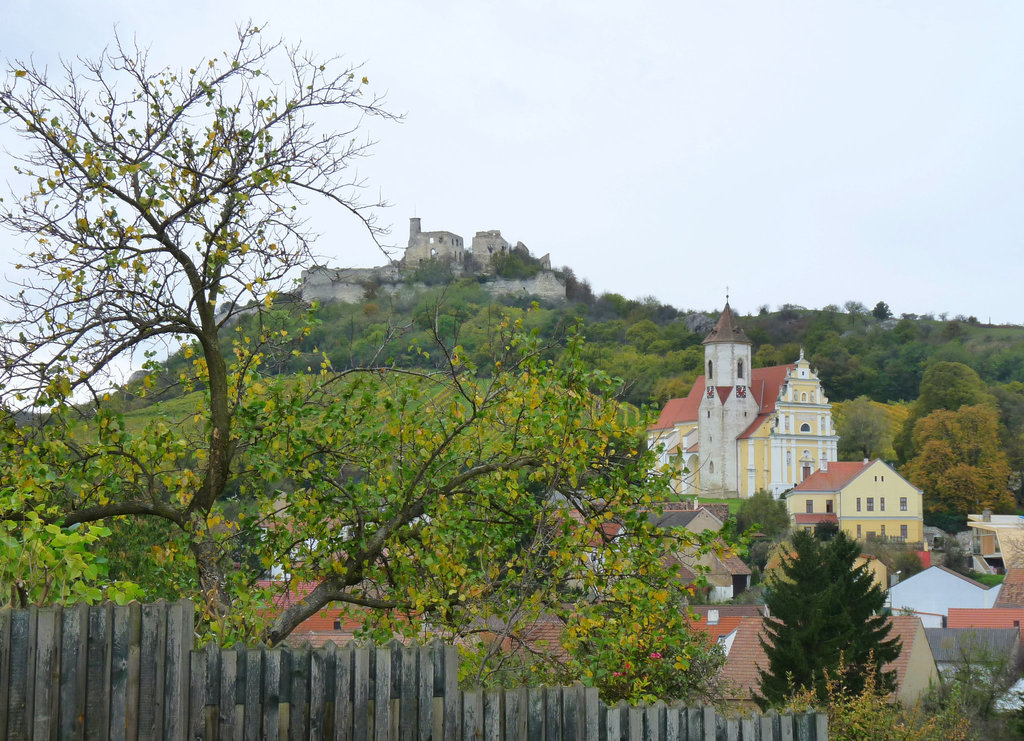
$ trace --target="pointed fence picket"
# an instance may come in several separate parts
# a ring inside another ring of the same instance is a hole
[[[824,741],[827,737],[826,717],[819,713],[724,716],[712,708],[661,702],[637,706],[603,704],[595,689],[581,686],[458,689],[458,650],[438,642],[422,646],[393,642],[379,646],[357,643],[316,648],[216,647],[194,648],[194,607],[188,602],[0,610],[0,739],[117,739],[122,741],[251,740],[301,741],[327,739],[350,741],[432,740],[537,741]]]

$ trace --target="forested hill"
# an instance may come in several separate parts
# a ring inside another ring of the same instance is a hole
[[[1003,512],[1024,505],[1024,327],[983,325],[971,317],[891,316],[882,301],[872,310],[854,302],[815,310],[787,305],[773,312],[767,306],[737,319],[753,343],[755,367],[794,362],[802,349],[820,374],[831,402],[840,438],[839,455],[846,461],[868,456],[901,462],[904,475],[930,492],[929,511],[955,513],[958,522],[981,502]],[[250,315],[224,337],[264,339],[261,372],[288,374],[316,372],[327,363],[336,370],[357,367],[390,366],[414,369],[445,367],[440,345],[460,348],[459,359],[484,373],[493,366],[493,344],[502,318],[512,316],[547,340],[550,354],[557,357],[571,328],[579,325],[585,337],[585,361],[620,381],[620,398],[633,405],[659,407],[666,399],[686,394],[703,367],[703,341],[719,316],[720,306],[708,311],[683,310],[652,300],[630,300],[616,294],[594,295],[565,269],[568,303],[540,305],[528,296],[496,300],[473,279],[382,295],[369,286],[362,303],[329,303],[313,308],[313,324],[306,334],[302,303],[280,296],[272,311]],[[161,414],[160,406],[144,411],[138,408],[182,393],[175,379],[187,376],[186,360],[181,353],[167,360],[157,394],[120,396],[125,410],[137,409],[136,415]],[[974,492],[971,501],[962,501],[962,491]],[[285,339],[275,343],[265,341],[271,336]]]
[[[408,367],[431,366],[432,328],[437,327],[444,343],[461,345],[480,368],[486,367],[487,339],[502,312],[525,313],[525,323],[557,343],[568,327],[580,322],[588,344],[588,361],[623,382],[622,399],[636,405],[661,404],[668,398],[685,394],[702,369],[702,342],[722,307],[699,311],[677,308],[652,299],[632,300],[613,293],[594,297],[587,286],[565,271],[570,301],[562,305],[536,305],[530,297],[495,299],[471,279],[390,296],[375,296],[371,285],[362,304],[326,303],[317,309],[318,326],[301,342],[301,357],[284,353],[275,366],[278,372],[300,372],[309,367],[312,353],[326,353],[335,369],[385,363]],[[764,306],[752,315],[739,315],[739,322],[753,343],[755,368],[795,361],[802,346],[813,367],[817,368],[832,402],[867,396],[880,403],[916,400],[924,370],[938,361],[955,361],[973,368],[986,383],[1024,382],[1024,326],[984,326],[972,317],[890,316],[883,302],[871,310],[850,301],[844,307],[830,306],[816,310],[786,305],[775,312]],[[169,360],[172,371],[181,358]]]

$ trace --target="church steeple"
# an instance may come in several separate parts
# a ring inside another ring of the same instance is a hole
[[[716,326],[703,341],[705,345],[711,343],[722,342],[739,343],[752,345],[752,342],[747,337],[741,328],[737,326],[730,306],[727,299],[725,306]]]

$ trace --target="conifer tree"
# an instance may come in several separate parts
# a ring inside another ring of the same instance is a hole
[[[861,692],[868,666],[875,666],[878,690],[886,693],[894,688],[895,672],[882,672],[883,666],[901,653],[898,639],[888,637],[891,626],[881,612],[885,596],[864,565],[853,567],[861,549],[857,542],[841,532],[826,542],[803,530],[794,534],[792,553],[782,559],[781,573],[772,580],[766,601],[772,617],[765,620],[765,635],[761,640],[768,659],[768,671],[761,671],[761,696],[757,701],[764,707],[780,704],[799,689],[813,690],[821,702],[827,701],[827,675],[838,680],[852,693]]]

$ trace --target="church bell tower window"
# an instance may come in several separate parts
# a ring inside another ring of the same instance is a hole
[[[737,378],[744,378],[744,369],[743,360],[739,359],[737,362]]]
[[[709,379],[713,378],[713,361],[709,360],[708,363],[708,377]]]

